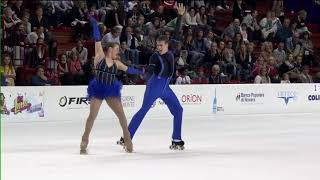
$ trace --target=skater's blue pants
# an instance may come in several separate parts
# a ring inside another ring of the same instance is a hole
[[[128,127],[129,131],[131,135],[131,138],[133,138],[136,131],[137,130],[146,114],[149,110],[157,98],[161,98],[167,106],[174,117],[173,124],[173,130],[172,139],[177,140],[181,140],[181,133],[182,117],[183,109],[175,94],[169,86],[170,79],[168,78],[160,78],[156,76],[152,76],[148,82],[145,92],[142,106],[138,112],[134,115]]]

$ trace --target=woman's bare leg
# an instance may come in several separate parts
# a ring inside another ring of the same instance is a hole
[[[123,136],[125,143],[125,147],[127,152],[131,152],[133,151],[133,147],[130,135],[130,133],[128,130],[127,120],[125,115],[121,101],[121,99],[116,97],[111,97],[106,99],[107,103],[114,112],[118,118],[120,123],[120,125],[123,131]]]
[[[102,103],[102,100],[94,98],[90,101],[90,113],[87,119],[84,133],[82,137],[82,140],[80,146],[80,154],[87,154],[87,148],[89,141],[89,136],[93,126],[95,120],[99,111],[100,107]]]

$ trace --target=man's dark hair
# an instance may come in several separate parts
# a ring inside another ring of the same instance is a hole
[[[163,42],[168,43],[169,39],[168,40],[167,36],[163,35],[160,35],[157,39],[157,41],[165,41]]]

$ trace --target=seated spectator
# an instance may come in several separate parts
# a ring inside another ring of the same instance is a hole
[[[32,59],[31,64],[32,67],[35,67],[41,65],[45,65],[45,62],[48,56],[48,51],[47,46],[42,38],[38,38],[36,44],[33,48],[31,54]]]
[[[276,37],[276,42],[281,42],[286,43],[286,40],[291,37],[292,37],[293,33],[293,32],[290,26],[290,20],[289,18],[285,18],[282,27],[277,30]]]
[[[192,84],[207,84],[209,83],[208,79],[204,74],[204,72],[202,68],[199,68],[198,72],[198,76],[194,78],[193,77]]]
[[[206,14],[206,8],[205,6],[201,6],[198,13],[196,15],[196,20],[197,24],[203,26],[207,25],[207,22],[208,18]]]
[[[283,75],[281,82],[280,81],[281,84],[286,83],[291,83],[289,77],[290,76],[286,73],[284,74]]]
[[[121,30],[119,27],[115,27],[113,28],[112,28],[111,32],[108,33],[104,36],[103,37],[101,41],[102,45],[103,48],[107,43],[112,42],[120,44],[120,40]]]
[[[40,6],[38,6],[36,10],[36,15],[30,19],[31,27],[32,31],[36,31],[37,27],[43,26],[42,27],[44,28],[44,32],[48,32],[49,26],[47,19],[43,16],[43,8]]]
[[[188,12],[185,13],[183,20],[183,24],[187,26],[196,26],[198,25],[197,20],[196,14],[195,14],[196,12],[194,8],[192,7],[191,7]]]
[[[204,64],[203,66],[207,68],[211,68],[213,65],[218,63],[218,61],[222,61],[221,52],[219,54],[219,51],[218,46],[216,42],[213,42],[211,45],[211,47],[204,57],[203,60]]]
[[[57,69],[57,72],[60,77],[63,76],[69,72],[69,70],[67,60],[67,56],[66,54],[62,54],[58,61],[56,69]]]
[[[282,76],[284,75],[282,74],[289,73],[291,71],[297,71],[295,70],[296,68],[293,63],[294,63],[294,58],[292,54],[289,54],[287,59],[279,66],[279,75]]]
[[[120,58],[123,63],[127,65],[131,65],[132,63],[129,49],[127,45],[126,41],[125,41],[121,42],[121,44],[119,54]]]
[[[297,31],[298,31],[300,35],[304,33],[305,32],[309,32],[308,27],[306,25],[307,11],[303,10],[299,11],[297,16],[296,16],[294,20],[297,24]]]
[[[267,64],[267,72],[270,78],[272,83],[278,83],[280,82],[277,66],[275,58],[271,56],[272,57],[269,57]]]
[[[264,67],[266,67],[265,59],[260,55],[255,63],[254,63],[251,74],[252,74],[252,77],[256,77],[260,72],[260,70]]]
[[[249,41],[256,40],[260,40],[261,34],[260,26],[258,25],[257,21],[258,11],[256,10],[252,12],[250,11],[249,10],[244,18],[243,17],[242,24],[247,24],[247,29],[248,39]]]
[[[84,47],[83,48],[83,44],[82,40],[78,40],[77,42],[77,46],[72,49],[72,53],[77,55],[79,58],[81,65],[81,66],[85,66],[83,65],[87,64],[88,60],[88,49]]]
[[[183,69],[178,69],[177,72],[177,76],[178,76],[176,80],[176,84],[175,82],[176,85],[191,84],[191,80],[189,76],[185,74],[185,69],[181,68]]]
[[[22,23],[24,26],[27,34],[30,34],[32,32],[31,29],[31,23],[29,22],[30,14],[28,12],[24,12],[22,18]]]
[[[34,86],[51,86],[52,84],[52,82],[48,80],[49,79],[45,76],[44,72],[45,74],[44,67],[42,66],[38,66],[36,70],[36,75],[33,76],[31,81],[31,85]]]
[[[212,68],[211,74],[209,78],[209,84],[224,84],[226,81],[226,76],[222,73],[220,71],[220,67],[217,65],[213,65]]]
[[[241,23],[242,19],[243,20],[245,8],[243,2],[242,4],[242,0],[234,0],[233,11],[233,19],[239,19]]]
[[[16,76],[15,69],[13,65],[13,63],[9,55],[7,54],[6,54],[2,57],[3,59],[1,63],[0,72],[1,76],[4,80],[4,85],[9,86],[15,86],[15,82]]]
[[[80,60],[78,55],[75,53],[71,53],[71,58],[70,56],[71,60],[69,62],[69,72],[74,75],[79,75],[83,73]]]
[[[38,39],[40,38],[44,40],[45,37],[44,32],[44,27],[40,26],[38,27],[37,27],[36,31],[34,31],[27,35],[28,41],[31,44],[36,44]]]
[[[285,43],[281,42],[278,44],[278,48],[273,51],[273,56],[276,60],[277,62],[275,63],[279,66],[287,59],[286,54],[286,52],[284,50],[284,44]]]
[[[302,54],[303,50],[299,37],[300,37],[300,35],[297,31],[296,33],[294,33],[292,37],[291,37],[286,40],[286,44],[287,52],[291,54],[293,54],[294,57],[297,57],[301,52]]]
[[[234,21],[223,31],[222,38],[224,38],[224,36],[227,36],[233,39],[237,33],[240,33],[240,20],[238,19],[234,19]]]
[[[264,67],[260,69],[260,71],[259,75],[256,76],[254,82],[256,84],[260,84],[271,83],[270,77],[269,77],[267,73],[267,69]]]
[[[314,47],[312,42],[310,38],[310,36],[308,32],[304,32],[302,38],[301,42],[302,46],[303,53],[304,57],[304,60],[302,64],[305,64],[311,66],[313,65],[314,58],[313,57],[314,51]]]
[[[215,8],[212,6],[210,6],[208,11],[207,14],[207,25],[208,25],[210,26],[212,30],[216,30],[216,25],[217,21],[214,12],[215,14]]]
[[[303,65],[303,70],[301,74],[300,73],[300,78],[302,83],[313,83],[313,81],[312,77],[309,73],[310,69],[309,71],[309,67],[310,66],[306,65],[304,67]]]
[[[12,11],[15,12],[15,13],[19,19],[22,19],[23,11],[24,13],[25,9],[23,5],[23,0],[16,0],[13,5],[12,7]]]

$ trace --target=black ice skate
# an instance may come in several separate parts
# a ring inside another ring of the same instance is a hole
[[[125,146],[124,145],[125,143],[123,138],[122,136],[118,142],[117,140],[117,145]]]
[[[180,140],[182,141],[172,141],[172,144],[169,148],[172,150],[184,150],[185,149],[184,144],[185,144],[184,141]]]

